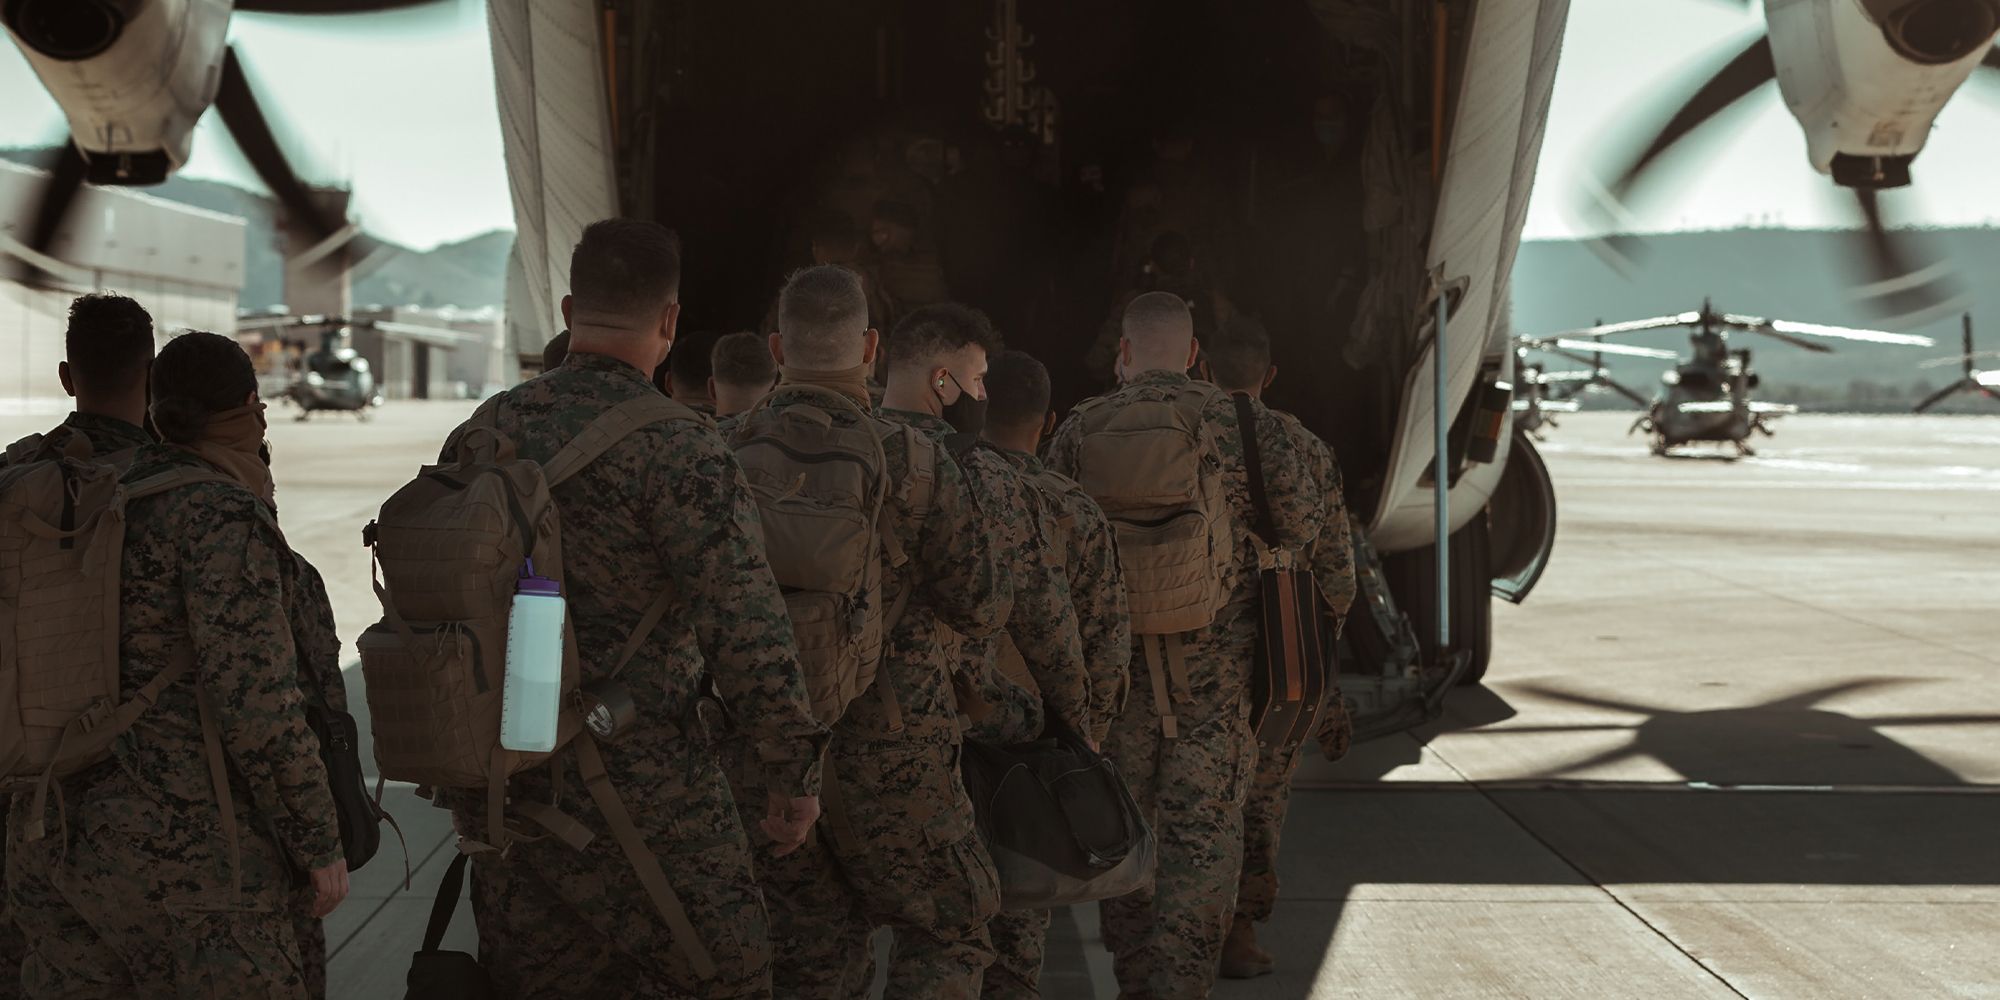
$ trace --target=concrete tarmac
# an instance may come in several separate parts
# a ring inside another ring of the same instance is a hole
[[[1436,724],[1361,746],[1339,766],[1312,759],[1301,772],[1281,859],[1282,900],[1262,939],[1279,956],[1276,975],[1217,987],[1225,998],[1454,997],[2000,997],[2000,537],[2000,417],[1797,416],[1780,420],[1755,457],[1731,462],[1699,449],[1655,459],[1621,413],[1567,415],[1542,448],[1560,492],[1560,536],[1549,571],[1526,606],[1496,608],[1494,658],[1486,686],[1457,692]],[[427,460],[470,403],[391,403],[368,425],[329,415],[298,425],[279,409],[271,426],[282,520],[288,535],[326,574],[349,640],[377,617],[358,531],[383,498]],[[335,998],[397,995],[450,845],[443,814],[392,790],[417,874],[407,893],[395,843],[356,878],[356,895],[330,920]],[[1114,995],[1090,906],[1056,915],[1045,995],[1064,998]],[[56,417],[2,417],[0,434],[40,429]],[[460,914],[446,947],[471,948],[469,911]]]

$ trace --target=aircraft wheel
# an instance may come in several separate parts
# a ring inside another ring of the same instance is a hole
[[[1492,565],[1489,521],[1483,512],[1450,537],[1450,596],[1453,645],[1471,655],[1471,662],[1458,681],[1463,686],[1479,685],[1489,666],[1492,642]],[[1417,634],[1427,664],[1437,664],[1437,634],[1438,610],[1434,547],[1384,556],[1384,572],[1399,608],[1405,612]]]

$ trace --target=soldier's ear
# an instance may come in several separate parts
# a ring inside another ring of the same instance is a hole
[[[876,362],[880,346],[880,331],[871,327],[864,333],[864,343],[863,364],[872,368]]]
[[[1262,383],[1263,388],[1268,389],[1274,382],[1278,372],[1277,366],[1273,365],[1268,368]]]
[[[785,364],[781,333],[776,332],[769,334],[767,343],[773,359],[781,366]]]
[[[70,366],[67,361],[61,361],[58,366],[59,380],[66,394],[72,398],[76,395]]]
[[[1042,426],[1042,436],[1052,435],[1056,427],[1057,419],[1057,413],[1052,409],[1046,413]]]

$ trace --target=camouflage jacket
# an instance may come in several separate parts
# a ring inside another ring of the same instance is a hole
[[[164,811],[193,844],[221,843],[222,835],[203,745],[196,689],[207,695],[228,761],[242,829],[268,829],[297,866],[311,871],[340,858],[336,817],[317,741],[306,725],[298,655],[285,601],[291,557],[269,507],[234,483],[205,483],[134,501],[126,511],[120,632],[121,694],[128,698],[174,661],[193,657],[194,675],[169,687],[113,749],[117,768]],[[210,468],[185,450],[155,444],[141,449],[125,479],[129,482],[180,467]]]
[[[299,553],[288,550],[289,558],[282,563],[285,600],[299,666],[298,679],[308,704],[346,713],[348,704],[340,662],[342,646],[323,579],[315,567]]]
[[[991,527],[975,504],[965,472],[946,450],[897,423],[871,416],[878,425],[891,485],[910,481],[912,446],[935,449],[935,475],[928,512],[911,511],[905,496],[894,496],[892,525],[908,563],[885,572],[885,588],[889,593],[915,588],[900,620],[886,637],[884,657],[876,684],[891,684],[903,728],[893,728],[882,699],[874,688],[854,700],[836,727],[836,748],[857,749],[873,744],[911,741],[952,742],[959,740],[957,699],[951,683],[957,664],[938,626],[975,638],[991,635],[1011,600],[1011,584],[999,567]],[[781,383],[768,398],[769,409],[780,412],[801,397]],[[858,417],[838,410],[831,417],[845,427]]]
[[[1354,565],[1354,552],[1340,469],[1330,445],[1307,429],[1294,415],[1272,409],[1305,459],[1310,477],[1324,497],[1325,521],[1305,555],[1305,567],[1311,571],[1336,615],[1345,616],[1355,597],[1357,588]]]
[[[1100,507],[1076,482],[1046,467],[1038,457],[1027,453],[996,449],[1017,471],[1053,517],[1052,551],[1065,572],[1090,680],[1092,730],[1089,735],[1100,741],[1122,709],[1130,687],[1129,669],[1132,652],[1124,582],[1110,523]]]
[[[1042,700],[1077,733],[1090,734],[1093,719],[1090,677],[1084,657],[1077,612],[1054,544],[1055,518],[1013,466],[994,448],[976,445],[955,456],[965,472],[974,505],[992,529],[992,553],[1002,574],[1011,582],[1012,600],[999,617],[1007,637],[1021,656]],[[959,646],[961,668],[977,679],[997,672],[1001,638],[998,634],[966,638]],[[943,446],[954,428],[940,417],[887,408],[882,419],[915,428]],[[1039,736],[1039,731],[1026,733],[1025,738]]]
[[[1255,631],[1241,626],[1255,611],[1257,594],[1256,557],[1251,528],[1254,516],[1235,401],[1230,394],[1218,390],[1201,413],[1208,458],[1218,463],[1231,510],[1235,553],[1225,583],[1231,597],[1214,622],[1194,635],[1190,657],[1190,693],[1196,702],[1215,710],[1247,710],[1248,662]],[[1325,495],[1312,477],[1310,463],[1276,414],[1259,401],[1251,400],[1267,498],[1279,547],[1292,551],[1307,551],[1326,521]],[[1184,373],[1156,370],[1143,373],[1103,399],[1111,406],[1138,399],[1169,400],[1191,382]],[[1075,413],[1056,431],[1047,448],[1047,465],[1065,477],[1076,478],[1083,422]],[[1214,647],[1215,656],[1202,655]]]
[[[691,414],[647,426],[625,437],[552,492],[563,521],[564,590],[586,682],[609,671],[612,661],[658,593],[672,593],[676,600],[619,677],[636,702],[640,725],[604,750],[608,773],[619,788],[640,789],[657,785],[660,768],[695,766],[691,728],[705,670],[737,724],[756,748],[771,788],[794,795],[817,794],[827,730],[812,718],[784,604],[765,557],[755,505],[733,454],[704,419]],[[605,355],[572,351],[563,365],[492,399],[446,443],[445,455],[454,452],[458,436],[497,407],[497,423],[524,458],[547,462],[606,409],[656,389],[645,373]],[[530,786],[544,776],[533,772],[523,778]]]
[[[0,454],[0,469],[14,461],[27,461],[36,455],[57,455],[70,437],[80,434],[90,441],[94,455],[101,457],[142,447],[154,441],[145,430],[115,418],[73,411],[62,423],[45,434],[30,435],[15,442]]]

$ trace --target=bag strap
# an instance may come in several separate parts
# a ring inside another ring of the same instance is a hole
[[[1253,509],[1252,531],[1267,548],[1276,551],[1279,546],[1271,515],[1256,433],[1256,415],[1248,393],[1232,393],[1238,421],[1238,428],[1244,451],[1244,461],[1249,493]]]
[[[675,947],[681,951],[698,977],[708,979],[716,974],[716,966],[706,946],[697,936],[691,921],[667,879],[657,856],[646,843],[610,782],[604,763],[593,736],[587,731],[579,734],[575,741],[579,771],[590,794],[634,869],[651,900],[673,935]]]
[[[232,874],[231,897],[240,896],[242,889],[242,870],[240,836],[227,770],[227,761],[220,737],[220,728],[214,720],[209,698],[205,691],[201,690],[197,681],[197,704],[209,774],[219,811],[223,836],[228,849]]]
[[[422,946],[422,952],[434,952],[439,950],[458,904],[463,887],[466,867],[471,855],[461,852],[456,854],[448,865],[441,879],[426,928]]]
[[[616,404],[592,420],[590,424],[543,465],[544,480],[552,490],[593,462],[626,436],[646,426],[671,419],[694,416],[694,412],[657,393],[648,393]]]

